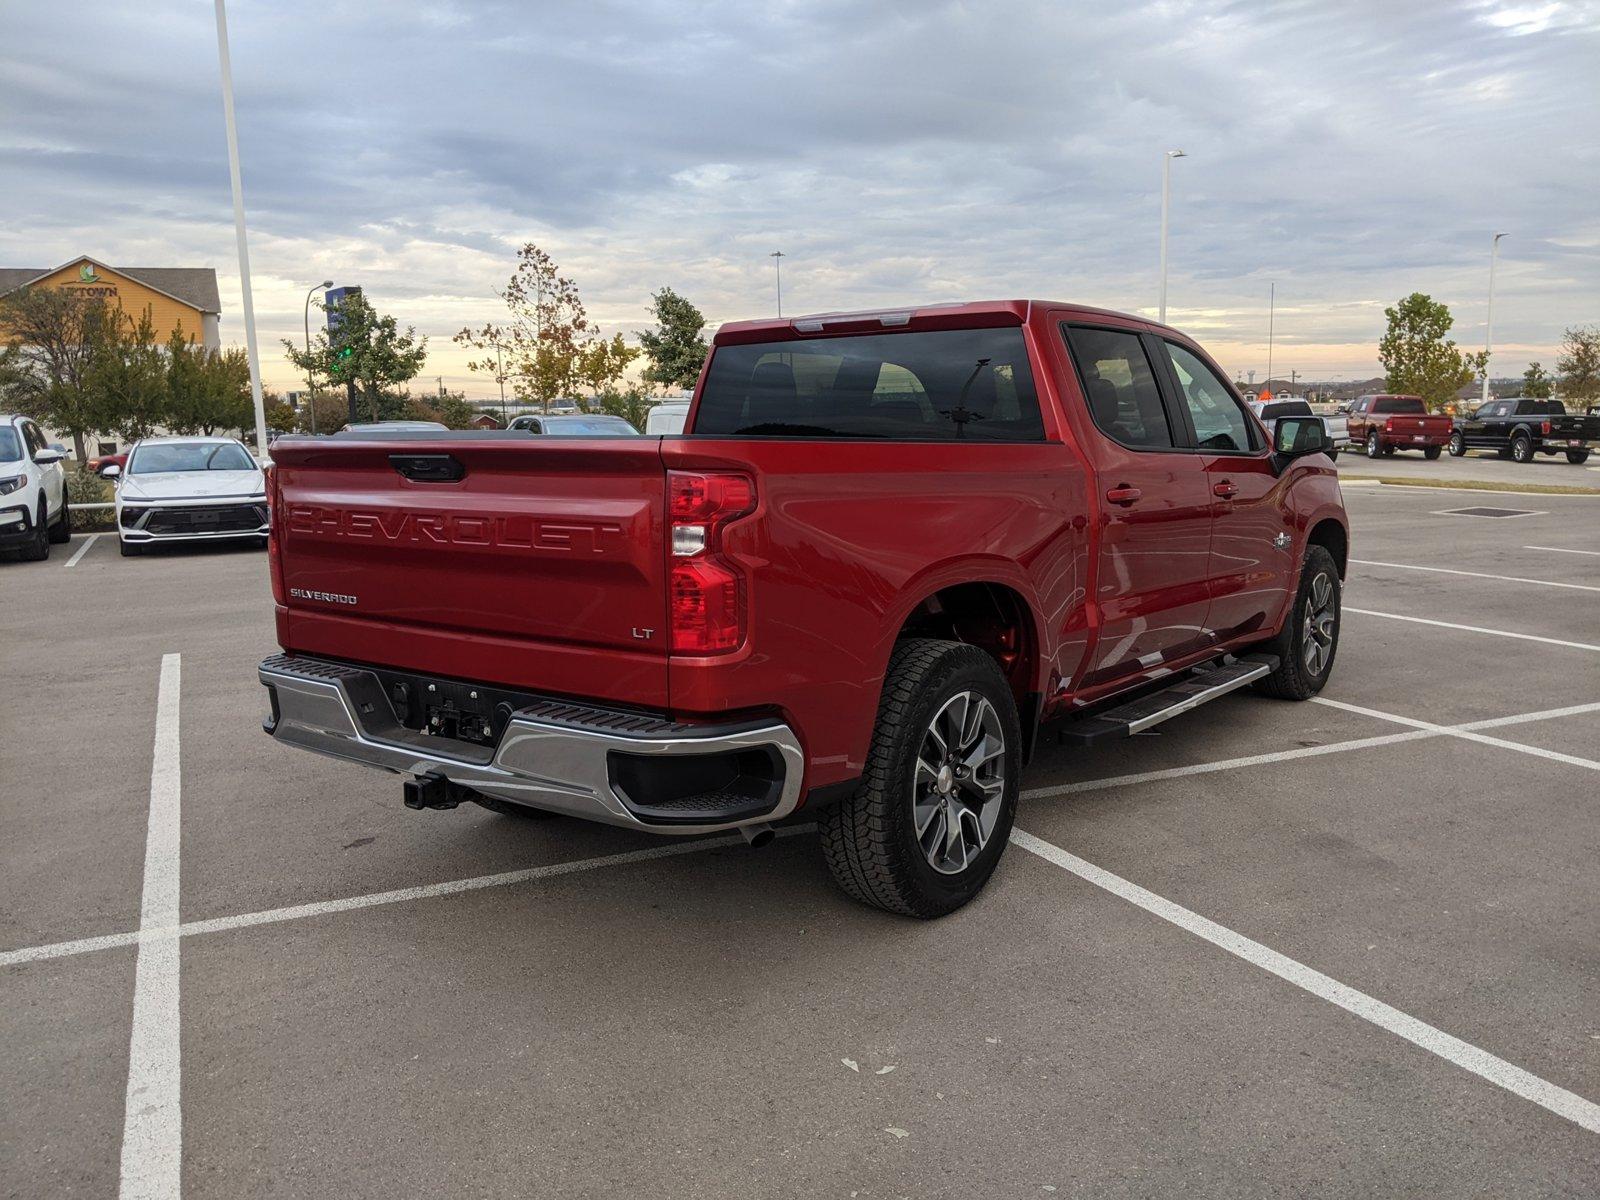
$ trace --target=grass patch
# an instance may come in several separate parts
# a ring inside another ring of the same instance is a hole
[[[1390,477],[1341,473],[1341,479],[1410,487],[1421,487],[1454,490],[1563,495],[1600,496],[1600,488],[1564,485],[1534,484],[1519,484],[1500,482],[1461,480],[1441,480],[1405,477]]]

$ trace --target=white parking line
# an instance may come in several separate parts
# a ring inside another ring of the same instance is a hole
[[[1387,568],[1446,574],[1499,581],[1528,584],[1594,592],[1600,592],[1599,586],[1540,580],[1523,577],[1511,577],[1500,575],[1409,564],[1402,564],[1370,560],[1350,559],[1350,563],[1362,565],[1370,565]]]
[[[1531,545],[1526,545],[1524,549],[1600,557],[1600,551],[1595,551],[1578,549]]]
[[[675,841],[651,848],[400,889],[183,923],[42,945],[0,953],[0,967],[75,955],[134,944],[138,945],[279,922],[505,886],[599,869],[695,853],[741,843],[738,834],[687,841]],[[780,838],[814,830],[814,825],[787,826],[776,831]]]
[[[1543,1108],[1591,1132],[1600,1133],[1600,1106],[1426,1023],[1245,936],[1197,914],[1018,828],[1012,829],[1011,843],[1287,982]]]
[[[154,939],[140,943],[137,959],[121,1160],[121,1197],[157,1200],[181,1194],[180,943],[175,939]],[[181,776],[180,727],[180,655],[168,654],[161,659],[140,924],[141,931],[179,924]]]
[[[1132,785],[1308,758],[1457,734],[1462,735],[1481,730],[1600,712],[1600,701],[1487,719],[1449,727],[1420,723],[1410,732],[1366,737],[1331,743],[1127,775],[1101,778],[1025,790],[1019,795],[1022,800],[1044,799]],[[1371,710],[1356,710],[1386,720],[1408,721]],[[1331,701],[1323,701],[1333,707],[1350,708],[1355,707]],[[1506,743],[1525,750],[1530,748],[1518,744]]]
[[[1312,702],[1350,712],[1411,727],[1418,730],[1427,730],[1462,739],[1511,750],[1586,769],[1600,770],[1600,762],[1534,746],[1489,736],[1461,726],[1444,726],[1318,696],[1313,698]]]
[[[1466,632],[1502,637],[1600,653],[1600,645],[1570,641],[1503,630],[1487,628],[1353,607],[1344,604],[1340,612],[1409,622]]]
[[[87,536],[80,548],[66,561],[65,566],[69,568],[75,566],[78,562],[83,557],[98,538],[103,535],[99,533],[94,533]]]

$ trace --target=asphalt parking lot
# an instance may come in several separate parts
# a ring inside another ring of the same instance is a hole
[[[1298,705],[1239,695],[1107,749],[1047,745],[1028,772],[1015,842],[985,895],[950,919],[919,924],[859,908],[834,890],[805,828],[755,852],[739,841],[665,842],[574,821],[517,821],[479,810],[408,812],[391,777],[275,747],[261,733],[256,663],[274,649],[265,561],[258,550],[192,550],[121,560],[110,538],[58,548],[48,563],[0,563],[6,847],[0,877],[0,1194],[97,1196],[177,1178],[188,1195],[934,1196],[1359,1194],[1585,1196],[1600,1194],[1600,751],[1600,498],[1504,496],[1350,485],[1353,553],[1338,662],[1323,702]],[[1443,515],[1467,506],[1518,509],[1512,518]]]

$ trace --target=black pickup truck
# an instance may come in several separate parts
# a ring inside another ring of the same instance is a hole
[[[1474,449],[1491,449],[1519,463],[1531,462],[1536,454],[1552,455],[1563,451],[1570,463],[1581,464],[1587,460],[1592,442],[1600,441],[1600,415],[1569,414],[1560,400],[1514,398],[1489,401],[1481,405],[1469,416],[1455,419],[1448,446],[1449,453],[1457,458]]]

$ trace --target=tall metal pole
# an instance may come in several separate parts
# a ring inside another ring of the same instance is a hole
[[[1495,272],[1499,239],[1507,235],[1503,232],[1496,232],[1492,238],[1485,340],[1483,375],[1480,403],[1487,403],[1489,399],[1490,383],[1490,370],[1489,361],[1492,348],[1492,312]]]
[[[255,420],[258,455],[264,460],[267,455],[267,442],[251,283],[239,152],[238,148],[232,79],[224,0],[215,0],[215,7],[221,79],[239,264],[240,268],[247,353]]]
[[[305,348],[307,359],[308,397],[308,407],[310,418],[310,431],[313,435],[317,434],[315,405],[316,393],[313,370],[310,364],[309,317],[309,301],[312,294],[320,288],[325,289],[332,287],[332,281],[328,280],[307,290],[303,312],[305,331]]]
[[[777,316],[781,318],[782,314],[781,293],[781,258],[785,256],[782,251],[775,251],[768,256],[774,259],[776,276],[777,298]]]
[[[1170,199],[1170,168],[1174,158],[1186,156],[1184,151],[1177,149],[1165,151],[1163,162],[1161,216],[1160,237],[1160,264],[1159,321],[1165,324],[1167,308],[1168,238]]]
[[[497,362],[497,377],[500,394],[500,401],[502,409],[502,424],[508,424],[505,394],[505,382],[500,343],[495,343]]]
[[[1269,299],[1269,337],[1267,374],[1264,386],[1270,391],[1272,372],[1273,335],[1275,316],[1275,280],[1270,284]]]

